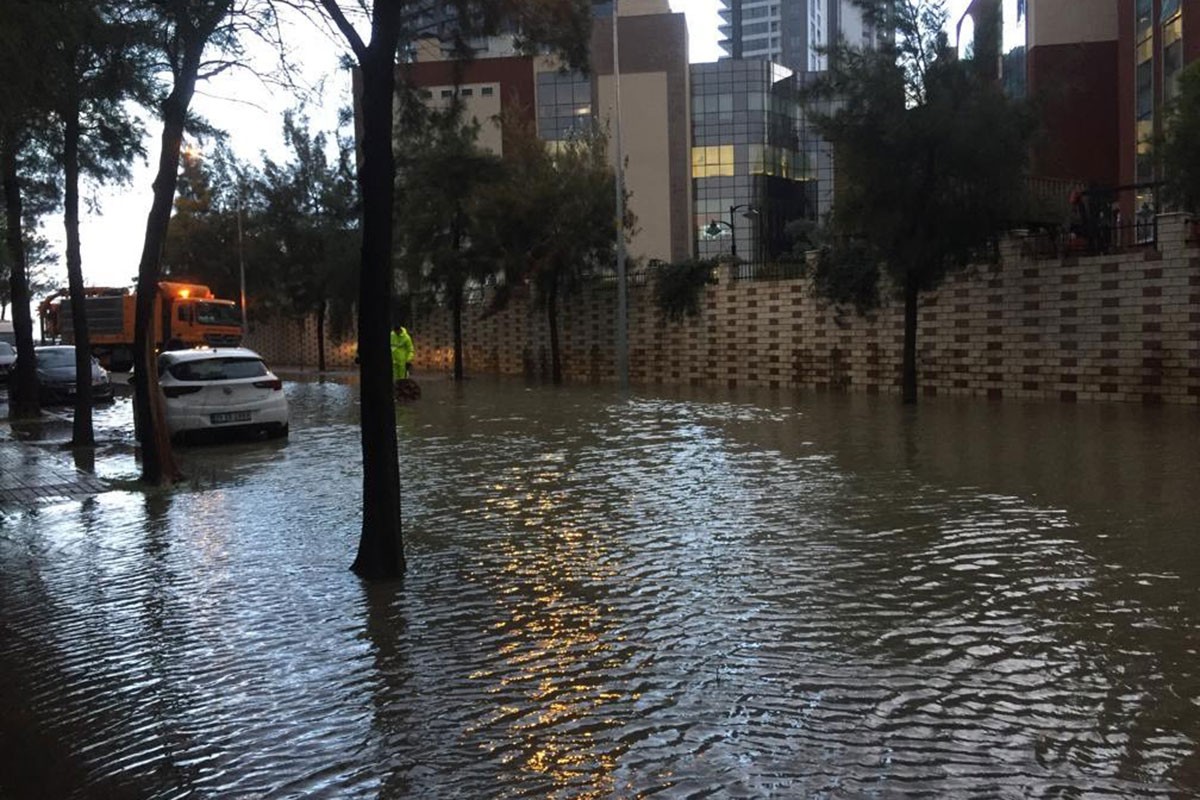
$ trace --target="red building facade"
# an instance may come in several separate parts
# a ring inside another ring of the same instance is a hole
[[[1153,186],[1161,179],[1153,155],[1153,140],[1161,131],[1165,111],[1177,91],[1178,77],[1183,68],[1200,57],[1200,0],[1029,0],[1027,5],[1028,87],[1043,124],[1033,152],[1033,175],[1107,187],[1122,187],[1121,204],[1126,213],[1144,202],[1156,208]]]

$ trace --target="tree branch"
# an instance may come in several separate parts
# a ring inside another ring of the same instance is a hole
[[[325,9],[336,26],[341,32],[349,44],[360,64],[367,59],[367,48],[338,5],[336,0],[320,0],[321,4]]]

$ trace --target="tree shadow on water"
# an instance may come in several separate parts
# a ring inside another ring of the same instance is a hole
[[[420,726],[416,724],[418,715],[412,690],[412,666],[406,633],[408,626],[405,611],[405,586],[403,580],[363,583],[364,635],[372,649],[373,675],[370,689],[373,711],[372,727],[378,752],[370,759],[377,767],[380,783],[377,796],[382,799],[407,797],[412,788],[412,772],[420,766],[413,755],[420,750]]]

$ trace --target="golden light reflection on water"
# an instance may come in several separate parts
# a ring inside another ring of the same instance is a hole
[[[591,672],[623,638],[615,631],[610,612],[601,602],[569,587],[611,579],[606,541],[594,532],[573,523],[569,512],[562,507],[563,484],[569,480],[569,465],[560,453],[546,454],[528,474],[520,467],[510,470],[509,481],[492,484],[494,495],[484,503],[498,526],[526,533],[543,546],[527,546],[521,534],[501,538],[504,572],[515,577],[511,586],[528,586],[531,592],[514,588],[499,594],[504,620],[493,627],[504,635],[496,651],[505,668],[471,675],[475,679],[493,681],[487,692],[506,697],[519,696],[519,702],[502,704],[479,728],[515,747],[510,762],[519,762],[521,770],[547,778],[557,791],[569,790],[572,797],[608,797],[615,788],[614,772],[622,750],[616,746],[599,752],[592,730],[578,730],[579,726],[606,728],[621,726],[621,706],[630,699],[624,693],[611,691]]]
[[[866,400],[808,398],[799,412],[773,413],[734,403],[630,401],[590,388],[543,394],[475,382],[470,401],[430,380],[422,403],[397,412],[411,466],[404,488],[410,571],[403,586],[382,588],[364,607],[360,584],[347,573],[359,520],[350,509],[360,490],[355,391],[289,386],[297,420],[289,445],[188,450],[189,475],[202,477],[166,494],[112,491],[80,510],[55,502],[32,512],[0,512],[0,629],[0,698],[37,698],[33,719],[71,751],[45,760],[56,772],[82,757],[98,776],[133,780],[144,790],[117,795],[89,785],[87,796],[476,797],[819,796],[1191,796],[1200,784],[1198,678],[1197,422],[1194,415],[1138,410],[1110,425],[1088,408],[1035,410],[926,403],[916,415]],[[82,796],[31,782],[28,797]],[[21,757],[0,747],[0,775]]]

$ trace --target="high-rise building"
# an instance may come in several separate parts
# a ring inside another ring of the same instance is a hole
[[[1140,186],[1162,180],[1152,154],[1154,138],[1161,133],[1165,109],[1178,93],[1179,76],[1185,66],[1200,59],[1200,4],[1194,0],[1117,0],[1116,19],[1115,69],[1117,148],[1117,175],[1120,183]],[[1147,201],[1154,207],[1154,196],[1143,188],[1138,199]]]
[[[1032,154],[1032,175],[1041,178],[1054,178],[1105,189],[1117,189],[1127,214],[1132,204],[1155,206],[1154,187],[1161,179],[1153,154],[1153,144],[1164,123],[1164,112],[1178,91],[1178,77],[1184,66],[1200,58],[1200,2],[1182,0],[973,0],[959,24],[960,52],[967,49],[997,57],[997,74],[1010,89],[1024,80],[1024,93],[1033,101],[1040,123]]]
[[[862,9],[851,0],[723,0],[724,6],[719,12],[723,21],[720,27],[721,46],[732,59],[766,59],[797,72],[825,70],[827,66],[826,48],[840,38],[853,46],[871,46],[875,40],[875,31],[864,20]]]
[[[758,59],[726,60],[692,65],[692,174],[695,197],[696,254],[702,258],[736,255],[741,260],[760,262],[782,254],[790,247],[784,229],[792,220],[815,216],[812,175],[799,136],[800,105],[795,74],[785,67]]]
[[[637,229],[629,248],[630,256],[673,262],[691,257],[693,248],[690,155],[690,107],[687,29],[684,15],[670,12],[667,0],[622,0],[618,3],[619,77],[622,113],[620,123],[625,186],[630,193],[629,207],[637,219]],[[427,104],[447,104],[456,95],[463,100],[465,115],[480,123],[479,144],[501,155],[505,147],[498,121],[501,111],[536,125],[540,137],[550,144],[567,139],[583,126],[596,126],[609,135],[609,158],[616,158],[616,78],[613,55],[612,3],[594,4],[590,74],[571,72],[550,56],[524,56],[513,50],[511,36],[472,42],[475,53],[470,61],[455,61],[455,53],[433,37],[415,44],[411,62],[400,67],[408,81],[419,87]]]

